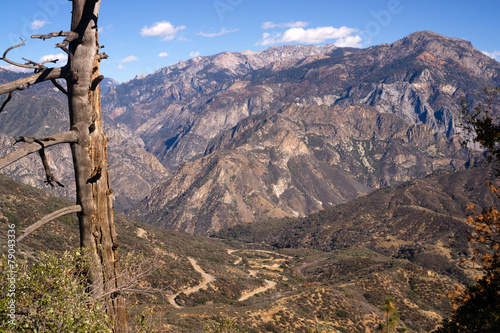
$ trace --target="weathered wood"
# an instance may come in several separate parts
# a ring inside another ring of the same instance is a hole
[[[106,309],[108,315],[114,323],[113,331],[118,332],[126,332],[127,328],[124,298],[112,290],[120,290],[121,280],[115,229],[113,217],[112,192],[110,188],[107,161],[107,149],[108,139],[103,129],[99,86],[95,82],[100,78],[99,67],[100,62],[97,22],[100,0],[73,0],[73,12],[71,30],[79,34],[79,38],[69,42],[68,51],[73,55],[68,62],[70,76],[67,81],[67,87],[71,126],[77,128],[79,142],[71,145],[74,163],[77,193],[77,204],[81,205],[82,210],[79,214],[81,246],[92,250],[96,265],[92,265],[91,280],[95,296],[105,295]]]
[[[49,80],[57,79],[61,78],[65,78],[67,74],[65,68],[54,67],[56,68],[48,68],[41,71],[28,77],[23,78],[4,84],[0,86],[0,95],[8,93],[17,90],[23,90],[32,85],[43,82]]]
[[[46,179],[44,182],[53,187],[54,187],[54,183],[62,187],[64,187],[64,185],[58,181],[54,175],[53,175],[45,152],[45,147],[42,141],[37,140],[38,141],[36,142],[40,144],[42,148],[38,151],[40,158],[41,158],[45,173],[46,177]]]
[[[8,104],[12,97],[12,93],[13,93],[12,91],[8,93],[8,97],[6,99],[2,104],[0,107],[0,114],[4,109],[7,104]]]
[[[59,217],[71,214],[81,212],[81,206],[77,205],[73,206],[65,207],[50,214],[45,216],[44,217],[23,230],[23,234],[19,236],[16,240],[18,242],[22,241],[26,237],[30,234],[38,229],[47,223]]]

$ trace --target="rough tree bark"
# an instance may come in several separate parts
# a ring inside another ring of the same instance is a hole
[[[77,212],[80,226],[80,245],[91,250],[93,261],[90,274],[91,290],[96,298],[105,298],[107,315],[113,321],[113,332],[126,332],[127,328],[124,298],[119,293],[122,283],[121,279],[113,214],[112,193],[108,177],[107,148],[108,138],[104,132],[101,112],[99,83],[102,79],[99,70],[99,65],[105,54],[98,52],[101,48],[98,39],[97,21],[101,0],[72,0],[72,12],[71,31],[32,36],[41,39],[64,37],[64,41],[55,45],[68,54],[68,64],[61,68],[48,68],[44,65],[29,61],[25,64],[19,64],[7,59],[7,53],[14,48],[24,45],[24,41],[20,44],[9,48],[3,55],[2,60],[15,65],[35,69],[34,75],[0,86],[0,94],[9,93],[9,97],[0,109],[0,113],[10,98],[12,91],[22,90],[30,85],[49,80],[60,90],[67,94],[70,118],[70,130],[47,138],[23,138],[19,140],[28,143],[20,149],[0,159],[0,168],[5,166],[29,154],[55,144],[70,143],[72,151],[76,184],[76,206],[67,213]],[[57,78],[66,80],[67,91],[57,82]],[[47,171],[47,181],[54,177]]]

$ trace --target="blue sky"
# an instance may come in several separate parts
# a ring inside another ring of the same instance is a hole
[[[149,74],[161,68],[199,55],[204,56],[226,51],[262,50],[274,45],[293,44],[320,44],[331,43],[340,46],[366,47],[383,43],[391,43],[416,31],[429,30],[451,37],[457,37],[471,41],[476,48],[500,60],[500,0],[471,0],[313,0],[309,1],[281,0],[116,0],[102,0],[99,22],[101,44],[105,46],[104,50],[110,57],[101,64],[101,74],[123,82],[143,73]],[[28,39],[31,34],[39,34],[69,29],[71,4],[68,0],[19,0],[2,2],[0,51],[19,42],[19,38]],[[38,40],[27,40],[26,46],[13,50],[8,56],[22,63],[21,56],[37,62],[49,56],[65,59],[60,50],[54,48],[55,39],[43,42]]]

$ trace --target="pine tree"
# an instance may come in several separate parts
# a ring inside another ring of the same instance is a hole
[[[379,330],[383,333],[389,333],[394,332],[398,325],[400,319],[394,304],[394,299],[388,296],[385,298],[385,302],[380,309],[384,312],[384,322],[380,323]]]

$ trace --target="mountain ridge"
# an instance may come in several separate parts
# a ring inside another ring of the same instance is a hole
[[[500,79],[500,64],[473,48],[471,43],[429,32],[417,32],[393,43],[363,49],[339,48],[332,45],[318,46],[279,46],[256,52],[222,53],[208,57],[199,57],[164,68],[152,74],[118,85],[110,81],[110,91],[103,96],[103,108],[117,154],[111,162],[116,167],[117,203],[127,209],[150,192],[148,209],[138,213],[159,217],[190,215],[179,220],[160,223],[205,232],[221,229],[222,224],[211,226],[208,216],[222,220],[249,222],[262,218],[285,216],[301,216],[346,201],[380,187],[423,176],[439,168],[459,169],[476,154],[461,146],[454,118],[458,115],[462,98],[470,98],[481,83],[498,84]],[[30,89],[22,100],[14,95],[12,107],[34,105],[36,98],[54,109],[45,120],[57,127],[64,127],[64,115],[57,103],[63,97],[51,85],[45,85],[38,90]],[[7,110],[1,131],[10,135],[26,135],[35,130],[43,117],[41,108],[31,120],[24,115],[26,129],[13,127],[16,116]],[[223,183],[214,170],[201,170],[200,165],[215,166],[234,176]],[[202,186],[217,199],[212,203],[209,196],[202,202],[194,189]],[[14,169],[24,179],[37,164],[34,160],[23,168]],[[152,191],[153,186],[167,179],[173,188]],[[179,202],[196,202],[182,213]],[[203,226],[188,225],[195,218],[202,217]],[[168,191],[171,205],[153,195],[165,195]],[[191,185],[180,186],[180,179],[193,180]],[[237,190],[238,186],[252,188],[247,193]],[[198,173],[190,176],[189,165]],[[349,190],[339,190],[344,184]],[[45,97],[34,97],[41,92]],[[386,131],[379,137],[378,131]]]
[[[472,48],[471,43],[429,32],[417,32],[396,42],[364,49],[334,48],[317,58],[318,54],[294,60],[275,61],[243,75],[231,75],[209,62],[218,57],[236,57],[237,53],[223,53],[209,57],[197,57],[194,61],[183,63],[184,71],[189,68],[188,63],[200,73],[185,80],[178,76],[176,81],[165,81],[163,88],[151,88],[161,80],[158,73],[170,71],[169,66],[143,79],[127,83],[132,92],[124,94],[123,87],[105,98],[106,109],[116,120],[125,122],[143,137],[148,150],[156,155],[172,173],[182,162],[201,156],[207,143],[219,133],[230,128],[245,117],[285,106],[293,101],[309,105],[341,105],[368,104],[374,106],[382,112],[396,112],[412,123],[423,123],[449,137],[456,135],[453,119],[457,114],[462,97],[472,97],[471,84],[500,84],[500,64]],[[140,93],[141,106],[120,106],[114,103],[133,100]],[[197,68],[203,61],[208,64],[204,69]],[[188,100],[187,94],[195,94],[196,98]],[[478,78],[477,73],[488,73]],[[154,96],[159,96],[153,101],[147,101]],[[217,78],[218,84],[213,83],[212,78]],[[415,42],[420,46],[415,52]]]
[[[461,146],[454,118],[459,116],[462,99],[474,96],[475,88],[486,81],[492,84],[500,83],[500,64],[473,48],[471,43],[426,31],[415,33],[391,44],[375,46],[366,49],[334,48],[325,53],[297,59],[274,62],[231,80],[220,79],[220,90],[209,96],[197,95],[195,102],[176,100],[156,115],[155,126],[145,139],[146,147],[174,172],[173,178],[158,187],[131,212],[152,223],[198,233],[207,233],[231,224],[254,222],[265,217],[302,216],[350,200],[371,190],[424,176],[440,168],[459,170],[478,154]],[[174,116],[162,125],[163,117],[168,114]],[[350,189],[343,194],[339,190],[343,185]],[[128,110],[130,114],[140,114],[140,110]],[[233,175],[225,180],[217,175]],[[217,56],[230,57],[225,53]]]

